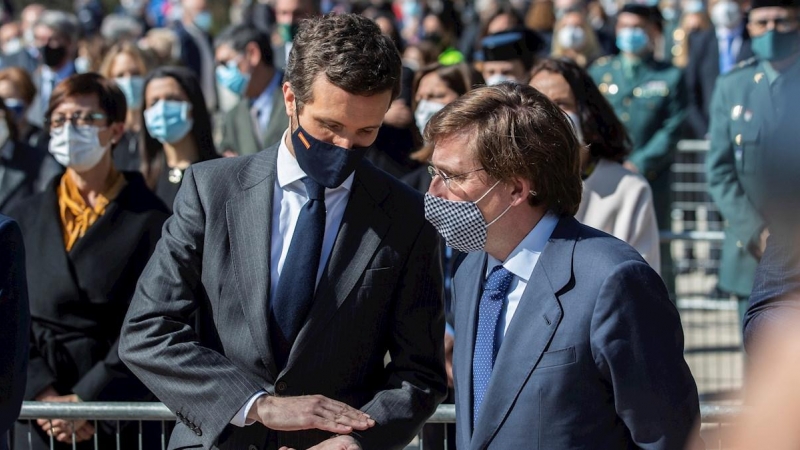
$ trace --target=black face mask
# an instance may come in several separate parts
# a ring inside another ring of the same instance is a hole
[[[321,185],[330,188],[339,187],[353,172],[366,153],[368,147],[356,147],[348,149],[318,140],[305,131],[299,123],[299,114],[298,117],[298,127],[291,135],[295,156],[301,169],[312,179]]]
[[[62,46],[54,46],[46,45],[39,49],[42,56],[43,63],[48,66],[52,68],[57,67],[63,62],[66,57],[67,53],[66,47]]]

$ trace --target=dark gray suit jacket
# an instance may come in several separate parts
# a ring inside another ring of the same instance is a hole
[[[683,357],[683,336],[678,311],[669,299],[663,282],[632,247],[606,234],[583,225],[572,218],[561,218],[539,259],[500,348],[478,420],[472,433],[472,365],[478,305],[486,272],[486,253],[470,253],[455,272],[453,299],[456,325],[454,363],[457,421],[457,443],[460,450],[497,449],[571,449],[578,448],[615,449],[684,449],[688,437],[696,437],[699,430],[699,405],[696,385]]]
[[[262,150],[267,147],[260,143],[250,111],[250,99],[243,99],[231,110],[224,116],[222,141],[219,146],[220,151],[230,150],[239,155],[250,155]],[[273,92],[272,106],[273,106],[267,129],[263,138],[263,142],[270,143],[278,142],[289,125],[289,121],[284,104],[282,91],[280,87]],[[282,72],[275,75],[282,77]]]
[[[0,449],[7,449],[7,432],[18,417],[25,390],[30,326],[30,314],[28,302],[25,266],[25,254],[21,230],[15,222],[7,217],[0,215],[0,343],[0,417]]]
[[[332,436],[316,429],[303,432],[273,432],[258,424],[239,429],[228,422],[253,394],[262,389],[273,395],[288,396],[319,394],[345,402],[370,414],[378,425],[356,436],[365,449],[400,449],[412,439],[443,398],[446,387],[443,352],[442,278],[437,233],[424,219],[422,196],[364,161],[356,169],[353,187],[332,252],[317,289],[314,305],[292,349],[285,370],[277,370],[269,340],[270,233],[278,145],[254,155],[199,163],[187,170],[175,204],[174,216],[166,222],[162,239],[141,278],[124,326],[120,348],[121,358],[180,419],[172,435],[169,448],[276,449],[283,445],[303,450]],[[383,364],[387,351],[393,362]]]

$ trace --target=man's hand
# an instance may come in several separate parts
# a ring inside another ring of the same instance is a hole
[[[361,450],[361,446],[351,436],[336,436],[308,449],[309,450]],[[283,447],[279,450],[295,450],[287,447]]]
[[[348,434],[354,430],[365,430],[375,425],[375,421],[366,414],[343,403],[320,395],[289,397],[263,396],[258,399],[248,414],[248,419],[260,422],[269,429],[281,431],[294,431],[310,429],[317,429],[339,434]]]
[[[58,392],[51,385],[42,390],[35,398],[35,401],[40,401],[47,402],[54,401],[54,399],[60,396]]]
[[[91,439],[95,432],[94,426],[86,420],[79,420],[69,421],[61,419],[38,419],[37,423],[48,435],[52,435],[57,441],[64,443],[72,443],[72,436],[74,431],[76,442],[82,442]]]
[[[447,376],[448,387],[454,387],[453,374],[453,361],[454,341],[454,337],[450,334],[446,332],[444,339],[445,365]]]

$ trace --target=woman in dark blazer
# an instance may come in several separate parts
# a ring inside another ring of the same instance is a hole
[[[27,250],[27,272],[32,322],[31,345],[25,400],[70,402],[87,401],[141,401],[153,398],[120,361],[117,348],[120,329],[138,278],[160,237],[162,225],[168,216],[167,207],[148,189],[140,173],[116,171],[110,152],[124,133],[126,103],[123,93],[113,82],[94,73],[69,77],[54,89],[46,117],[51,136],[49,151],[67,170],[63,176],[55,178],[44,191],[13,212],[22,229]],[[71,449],[73,431],[80,449],[94,447],[93,438],[96,433],[100,448],[115,448],[116,423],[108,424],[83,421],[40,420],[29,427],[27,423],[18,423],[15,434],[16,448],[28,448],[28,438],[32,439],[34,449],[48,449],[51,433],[56,441],[56,449]],[[123,427],[122,446],[138,444],[138,426]]]

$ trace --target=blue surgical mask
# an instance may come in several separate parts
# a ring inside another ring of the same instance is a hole
[[[12,114],[14,117],[16,122],[19,123],[23,118],[24,113],[27,106],[23,100],[15,98],[5,98],[4,102],[7,108]]]
[[[149,134],[162,143],[168,143],[173,144],[181,140],[191,131],[193,124],[193,120],[187,116],[191,108],[191,104],[183,101],[159,100],[157,103],[144,111],[145,126]]]
[[[250,80],[250,74],[244,74],[238,67],[235,61],[230,61],[224,65],[221,64],[216,67],[216,78],[220,85],[231,91],[231,92],[240,96],[244,95]]]
[[[114,80],[120,88],[125,96],[127,105],[129,109],[138,109],[142,107],[144,80],[141,76],[130,76],[132,77],[116,78]]]
[[[638,27],[629,27],[627,28],[622,28],[617,35],[616,42],[617,47],[623,52],[634,54],[641,54],[647,47],[649,43],[649,37],[643,29]]]
[[[356,147],[348,149],[329,143],[323,142],[313,137],[300,126],[298,117],[298,128],[293,132],[291,137],[296,159],[301,169],[312,179],[321,185],[330,188],[339,187],[354,171],[359,162],[363,159],[368,147]]]
[[[195,16],[193,20],[195,26],[204,31],[207,32],[211,29],[213,22],[213,18],[209,11],[202,11]]]

